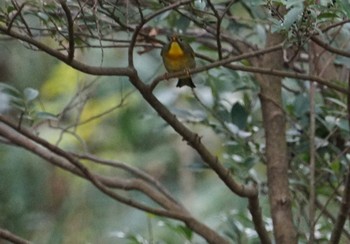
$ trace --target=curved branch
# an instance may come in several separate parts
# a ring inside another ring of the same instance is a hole
[[[70,60],[67,56],[43,43],[27,36],[11,30],[7,30],[5,27],[0,25],[0,33],[5,34],[14,38],[25,42],[52,56],[74,68],[82,72],[89,74],[95,75],[116,76],[129,76],[132,71],[130,68],[112,67],[100,67],[88,65],[83,63],[76,60]]]
[[[283,44],[277,44],[277,45],[261,50],[243,54],[241,55],[228,58],[217,61],[209,57],[202,55],[196,55],[207,61],[211,62],[210,64],[189,70],[185,72],[176,72],[168,74],[166,76],[167,79],[173,78],[177,78],[183,76],[187,72],[194,74],[202,72],[216,67],[223,66],[232,70],[237,70],[260,74],[264,74],[281,77],[285,77],[294,78],[302,80],[315,82],[321,85],[328,87],[344,94],[348,94],[347,89],[334,84],[325,79],[318,76],[311,75],[294,72],[286,71],[270,68],[265,68],[250,66],[239,65],[230,63],[236,62],[241,60],[261,56],[261,55],[277,51],[282,49]],[[154,79],[150,86],[151,90],[155,88],[160,81],[164,80],[165,75],[161,75]]]
[[[347,19],[340,21],[330,25],[322,29],[323,34],[324,33],[327,32],[332,29],[350,22],[350,19]],[[315,33],[316,36],[319,33]]]
[[[66,0],[59,0],[60,3],[65,13],[67,19],[68,29],[68,39],[69,43],[68,56],[68,61],[71,62],[74,58],[75,47],[74,34],[74,24],[70,10],[67,5],[66,2]]]
[[[154,214],[177,219],[188,217],[186,212],[180,211],[181,210],[180,206],[174,203],[155,191],[149,186],[146,184],[139,184],[139,181],[131,180],[124,180],[116,178],[112,178],[93,174],[83,165],[71,155],[63,150],[32,134],[23,130],[19,132],[10,124],[1,118],[0,129],[0,135],[7,139],[14,144],[26,149],[53,164],[78,176],[88,180],[96,186],[100,190],[112,198],[118,201],[131,206]],[[126,190],[138,190],[144,193],[167,210],[151,208],[145,205],[128,198],[121,196],[108,188],[116,188]]]
[[[106,177],[91,173],[87,168],[78,161],[70,154],[25,130],[17,131],[15,126],[9,122],[0,115],[0,136],[4,137],[10,142],[35,154],[47,161],[57,166],[89,181],[95,185],[99,190],[117,201],[132,207],[157,215],[175,219],[182,221],[195,232],[204,238],[210,243],[229,243],[214,231],[190,215],[190,213],[180,204],[169,199],[163,194],[156,190],[140,179],[123,180],[116,178]],[[123,190],[137,190],[143,193],[165,208],[163,209],[150,207],[144,204],[118,194],[109,188],[117,188]]]
[[[152,94],[152,86],[147,86],[141,81],[133,64],[133,51],[138,33],[146,22],[160,14],[183,4],[189,3],[191,1],[179,1],[160,10],[146,17],[144,21],[136,28],[131,39],[130,46],[128,51],[129,67],[135,71],[129,76],[131,82],[140,92],[145,99],[158,113],[168,124],[172,126],[175,131],[179,133],[188,143],[191,146],[197,151],[202,158],[217,174],[229,188],[235,193],[240,196],[246,197],[255,196],[258,194],[257,188],[253,186],[249,186],[237,183],[232,177],[230,171],[223,166],[218,160],[218,158],[211,154],[205,146],[201,143],[201,139],[199,135],[194,133],[187,128]],[[227,63],[233,61],[226,60]],[[217,66],[221,64],[215,64]]]
[[[248,198],[249,204],[249,210],[252,216],[252,219],[256,230],[259,236],[260,240],[262,244],[270,244],[271,242],[270,238],[267,231],[265,227],[265,223],[263,221],[262,217],[261,208],[259,205],[259,201],[258,196],[256,196]]]
[[[19,133],[13,128],[4,123],[0,123],[0,135],[7,139],[11,142],[32,152],[51,163],[74,174],[90,181],[99,189],[107,195],[118,201],[144,211],[159,215],[177,219],[181,219],[189,217],[184,213],[178,212],[178,207],[174,207],[175,205],[165,200],[165,198],[154,192],[151,188],[137,180],[123,180],[116,178],[112,178],[93,174],[84,166],[78,162],[67,153],[60,149],[46,142],[39,138],[36,138],[36,142],[31,140],[36,136],[25,137],[30,133]],[[168,209],[172,209],[173,211],[166,211],[164,210],[151,208],[143,204],[138,203],[131,199],[121,196],[110,190],[106,187],[117,188],[125,190],[138,190],[144,193],[151,198]],[[42,143],[37,144],[38,141]],[[49,148],[45,147],[49,145]]]
[[[199,73],[214,68],[221,66],[230,67],[229,64],[233,62],[239,61],[245,59],[254,57],[258,57],[264,54],[265,54],[279,50],[283,48],[283,43],[261,50],[243,54],[238,56],[231,57],[216,61],[213,59],[203,55],[200,55],[196,54],[196,56],[201,58],[207,61],[212,62],[210,64],[196,68],[184,71],[170,73],[166,75],[167,79],[180,77],[188,73],[193,74]],[[164,80],[165,75],[160,75],[154,79],[150,86],[150,87],[152,91],[161,80]]]
[[[322,47],[332,53],[333,53],[346,57],[350,57],[350,52],[342,50],[342,49],[335,48],[328,44],[324,42],[318,38],[314,36],[313,35],[310,39],[318,45]]]
[[[32,33],[29,27],[22,14],[22,11],[24,7],[27,3],[25,2],[18,6],[18,4],[15,0],[11,0],[11,1],[13,5],[17,11],[13,17],[12,16],[11,20],[8,25],[8,27],[9,31],[12,27],[12,25],[17,16],[19,16],[29,36],[32,36]]]
[[[135,176],[136,176],[149,183],[156,187],[160,192],[166,196],[175,203],[180,205],[163,186],[156,180],[148,174],[144,172],[137,168],[133,167],[132,166],[122,162],[117,162],[115,161],[102,159],[97,157],[93,155],[85,154],[71,153],[75,156],[81,159],[86,159],[96,163],[122,169],[130,173]]]
[[[219,161],[217,157],[211,154],[201,141],[201,138],[198,134],[194,133],[190,130],[184,125],[154,96],[150,87],[146,85],[141,81],[136,73],[129,77],[133,85],[139,90],[141,94],[144,98],[158,113],[178,134],[182,136],[185,141],[193,148],[196,150],[205,163],[206,163],[211,167],[230,190],[240,196],[245,197],[250,197],[259,194],[256,187],[237,183],[232,177],[230,171],[223,166]]]

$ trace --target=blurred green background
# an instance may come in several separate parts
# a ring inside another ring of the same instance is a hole
[[[194,216],[235,243],[259,243],[248,212],[247,201],[231,193],[212,171],[208,169],[196,152],[162,120],[131,85],[127,77],[98,77],[81,73],[26,44],[1,36],[0,43],[0,112],[46,140],[70,152],[89,153],[104,159],[120,161],[143,170],[161,182]],[[19,236],[37,243],[204,243],[203,239],[191,233],[182,223],[148,214],[116,202],[98,191],[88,182],[61,170],[20,148],[1,142],[0,150],[0,227],[11,231]],[[238,182],[259,184],[259,198],[268,232],[272,227],[266,196],[265,145],[259,98],[259,90],[253,74],[218,67],[192,76],[197,88],[193,91],[186,87],[176,88],[176,79],[162,81],[153,92],[158,99],[180,120],[200,136],[203,143],[232,173]],[[345,95],[323,87],[318,87],[315,99],[317,163],[317,194],[319,219],[316,228],[318,241],[326,241],[333,226],[330,216],[338,211],[344,173],[349,165],[345,149],[349,134]],[[243,42],[251,47],[264,47],[267,27],[270,23],[273,30],[286,35],[285,48],[307,42],[310,33],[302,31],[312,27],[320,32],[319,19],[328,24],[350,15],[342,5],[311,4],[304,8],[303,0],[285,4],[291,9],[285,17],[284,26],[265,7],[265,1],[238,1],[230,6],[230,14],[223,19],[221,26],[230,41],[222,41],[223,54],[229,56],[238,55],[235,42]],[[307,243],[309,234],[308,204],[309,184],[309,119],[310,109],[309,82],[287,78],[283,80],[282,98],[287,121],[286,130],[290,161],[290,186],[293,203],[293,213],[301,243]],[[98,67],[124,67],[127,63],[127,46],[132,34],[130,31],[115,31],[119,26],[113,20],[104,20],[105,15],[97,15],[87,3],[85,23],[81,18],[76,19],[77,30],[83,33],[77,40],[76,59]],[[174,32],[187,33],[184,38],[198,53],[217,60],[216,37],[204,30],[216,21],[212,10],[202,1],[195,1],[193,7],[181,6],[181,14],[171,10],[158,16],[144,26],[147,31],[153,30],[157,39],[165,42],[167,34]],[[141,79],[149,85],[155,77],[165,72],[160,55],[160,44],[140,39],[134,54],[135,66]],[[48,2],[45,11],[31,13],[26,16],[33,25],[55,28],[51,22],[61,25],[66,32],[64,18],[57,18],[54,11],[61,8],[56,1]],[[121,1],[121,5],[112,12],[120,20],[131,25],[139,22],[138,10],[132,3]],[[128,178],[128,174],[120,170],[82,160],[90,169],[103,175]],[[39,40],[52,47],[58,47],[58,43],[66,41],[54,31]],[[144,13],[150,13],[163,7],[156,1],[145,1]],[[151,204],[149,199],[137,192],[126,192],[128,197]],[[308,60],[300,59],[295,63],[302,72],[308,73]],[[85,26],[90,26],[95,38],[86,38],[89,48],[82,42],[88,32]],[[335,64],[349,67],[348,59],[334,59]],[[227,1],[212,1],[222,12]],[[1,16],[11,15],[13,8],[2,8]],[[311,17],[306,21],[298,16],[311,10]],[[339,33],[349,39],[350,32],[344,27]],[[208,63],[197,57],[197,67]],[[8,101],[9,94],[16,99],[14,104]],[[75,1],[67,1],[72,8],[77,7]],[[341,81],[333,81],[339,86],[346,87]],[[11,5],[9,1],[3,1],[0,6]],[[249,66],[249,62],[244,60],[238,64]],[[291,23],[297,23],[297,35]],[[95,16],[103,20],[96,25]]]

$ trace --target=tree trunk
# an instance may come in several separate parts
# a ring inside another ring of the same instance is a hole
[[[286,125],[285,115],[282,107],[281,90],[281,78],[275,76],[261,75],[256,75],[261,88],[260,95],[260,99],[262,108],[263,124],[265,130],[266,144],[267,173],[271,216],[273,221],[274,233],[276,243],[297,243],[297,238],[295,228],[293,224],[291,205],[291,200],[288,183],[288,163],[286,139],[285,133]],[[283,69],[283,55],[281,50],[280,51],[265,55],[262,59],[254,60],[255,64],[273,69]],[[271,46],[283,42],[283,37],[278,34],[270,34],[267,41],[267,46]]]

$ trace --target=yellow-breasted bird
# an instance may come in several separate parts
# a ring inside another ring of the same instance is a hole
[[[190,45],[182,40],[181,38],[176,35],[172,35],[169,39],[169,43],[162,48],[161,55],[162,56],[164,65],[168,72],[172,73],[182,71],[187,71],[190,69],[195,68],[196,64],[195,61],[194,52]],[[196,87],[193,82],[189,73],[188,73],[182,77],[180,77],[176,86],[181,87],[186,85],[192,88]]]

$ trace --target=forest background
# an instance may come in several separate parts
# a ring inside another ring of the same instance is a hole
[[[0,232],[0,238],[16,243],[201,243],[348,243],[350,238],[350,228],[345,224],[349,216],[350,199],[349,138],[350,85],[349,73],[350,5],[348,1],[237,1],[115,1],[109,0],[41,1],[7,0],[0,3]],[[172,33],[178,33],[195,51],[197,68],[166,75],[159,51]],[[191,73],[197,87],[193,90],[188,87],[176,88],[176,77]]]

